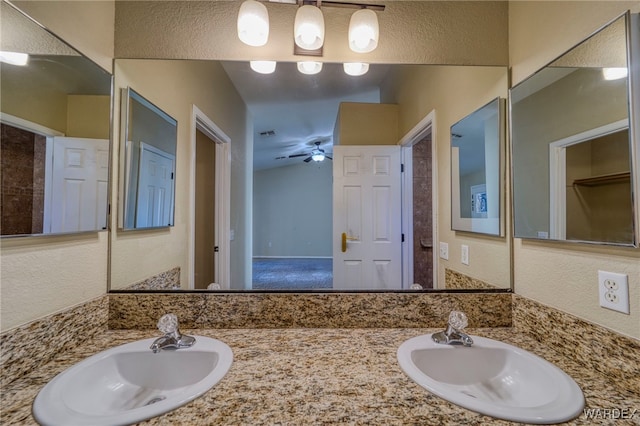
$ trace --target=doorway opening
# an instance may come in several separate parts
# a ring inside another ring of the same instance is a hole
[[[231,289],[230,274],[230,146],[231,139],[212,121],[194,105],[192,119],[192,128],[190,192],[190,201],[192,214],[190,229],[190,258],[189,289],[205,289],[214,284],[221,289]]]
[[[254,170],[253,195],[253,229],[252,290],[309,290],[333,288],[332,251],[332,161],[326,160],[319,162],[301,162],[297,164],[280,167]]]
[[[435,111],[431,111],[411,130],[403,137],[399,143],[402,147],[402,155],[405,172],[403,176],[403,202],[402,226],[405,239],[403,247],[403,289],[411,289],[413,284],[419,284],[422,289],[433,289],[438,287],[438,268],[436,251],[434,247],[437,240],[437,183],[436,144]]]
[[[215,283],[215,255],[219,248],[215,244],[216,240],[215,231],[215,194],[216,190],[215,175],[215,141],[196,128],[196,180],[195,184],[196,194],[195,219],[195,250],[194,283],[195,289],[206,289],[210,284]]]

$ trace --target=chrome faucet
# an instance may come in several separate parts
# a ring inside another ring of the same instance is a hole
[[[449,316],[447,328],[443,331],[432,334],[432,338],[436,343],[452,345],[463,345],[467,347],[472,346],[473,342],[472,338],[461,331],[468,325],[467,316],[462,312],[456,311],[452,311]]]
[[[162,315],[157,325],[159,330],[165,334],[155,340],[150,347],[154,354],[164,350],[173,350],[191,347],[195,344],[196,340],[193,336],[183,335],[180,332],[178,326],[178,320],[176,315],[172,313]]]

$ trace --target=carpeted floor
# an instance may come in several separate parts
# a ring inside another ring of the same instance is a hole
[[[253,258],[253,270],[252,287],[256,290],[298,290],[321,289],[332,289],[332,259],[318,258]]]

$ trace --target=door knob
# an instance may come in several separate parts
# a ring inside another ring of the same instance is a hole
[[[341,236],[341,248],[343,253],[346,252],[347,248],[347,241],[358,241],[358,238],[356,237],[350,237],[346,235],[348,234],[343,232]]]

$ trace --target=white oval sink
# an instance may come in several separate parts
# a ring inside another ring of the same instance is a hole
[[[218,340],[196,335],[196,343],[190,348],[152,352],[150,346],[155,339],[141,340],[109,349],[86,359],[59,374],[40,391],[33,404],[33,415],[38,422],[44,425],[121,425],[135,423],[165,413],[185,404],[206,392],[221,380],[231,367],[233,354],[229,346]]]
[[[522,349],[491,339],[473,336],[474,346],[448,345],[435,343],[429,334],[409,339],[401,344],[397,353],[399,365],[410,378],[430,392],[457,405],[492,417],[524,423],[545,424],[565,422],[581,415],[584,405],[583,393],[574,380],[556,366],[541,358]]]

